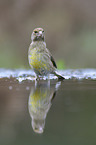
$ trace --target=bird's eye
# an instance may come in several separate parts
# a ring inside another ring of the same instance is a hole
[[[38,33],[38,31],[34,31],[34,33]]]

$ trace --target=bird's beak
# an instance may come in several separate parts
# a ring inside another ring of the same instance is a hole
[[[42,31],[39,31],[39,34],[42,35]]]
[[[37,36],[42,36],[42,31],[39,31],[39,35]]]

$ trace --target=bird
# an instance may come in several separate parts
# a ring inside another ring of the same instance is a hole
[[[31,38],[32,41],[29,47],[28,54],[28,58],[30,67],[33,69],[37,77],[36,80],[37,78],[37,80],[41,78],[39,77],[48,76],[50,75],[48,74],[53,74],[58,77],[59,81],[60,80],[66,79],[64,77],[57,73],[57,66],[55,61],[53,57],[48,48],[46,48],[45,36],[43,28],[35,28],[32,33]]]

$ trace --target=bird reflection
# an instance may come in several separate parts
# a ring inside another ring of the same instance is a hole
[[[60,80],[59,82],[56,82],[52,84],[52,83],[48,81],[49,82],[43,81],[36,81],[34,86],[32,87],[29,97],[28,108],[29,106],[29,113],[31,117],[32,121],[31,124],[32,122],[32,127],[34,131],[34,132],[39,133],[43,133],[44,128],[45,124],[45,120],[48,112],[52,104],[52,101],[56,94],[56,92],[61,84]]]

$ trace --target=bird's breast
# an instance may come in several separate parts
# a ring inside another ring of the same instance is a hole
[[[40,51],[34,50],[30,52],[29,55],[29,62],[32,67],[36,69],[42,68],[47,66],[46,65],[43,55],[43,53],[38,52]]]

